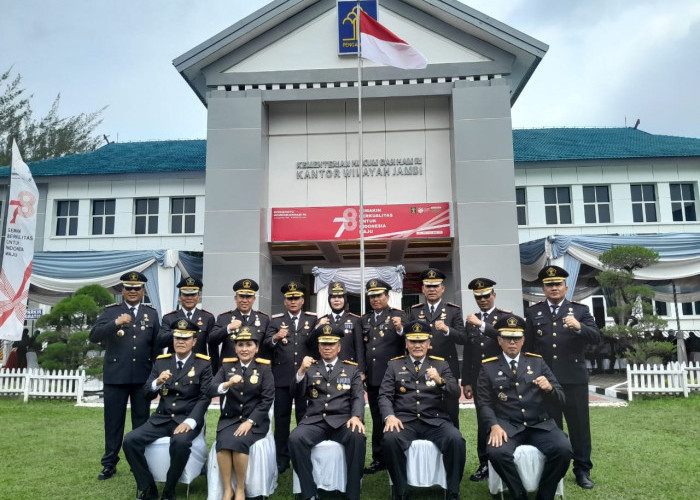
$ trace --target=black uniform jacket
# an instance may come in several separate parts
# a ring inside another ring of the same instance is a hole
[[[137,317],[128,325],[116,326],[115,319],[124,313],[130,314],[130,308],[126,302],[107,306],[100,315],[90,333],[89,338],[91,342],[100,343],[106,350],[104,359],[103,380],[105,384],[143,384],[150,374],[154,359],[158,352],[157,338],[160,326],[157,310],[141,303],[138,307]]]
[[[563,404],[564,400],[563,390],[553,373],[540,356],[528,353],[521,353],[518,364],[517,375],[513,374],[502,353],[500,355],[484,361],[477,385],[478,397],[477,401],[483,421],[490,428],[496,424],[500,425],[510,437],[528,428],[551,430],[556,429],[556,423],[545,411],[545,402]],[[551,393],[546,393],[532,381],[540,376],[545,376],[554,389]]]
[[[363,340],[365,344],[366,380],[367,385],[380,386],[389,360],[405,353],[405,341],[402,336],[397,334],[392,319],[396,316],[401,317],[404,329],[407,324],[406,316],[402,310],[386,307],[375,320],[374,310],[362,316]]]
[[[155,412],[148,419],[155,425],[173,421],[181,423],[188,418],[194,419],[197,423],[197,428],[201,429],[204,422],[204,418],[210,402],[207,392],[212,379],[212,375],[209,357],[201,354],[192,353],[181,370],[177,370],[177,357],[171,353],[158,356],[154,364],[149,378],[144,386],[144,392],[151,400],[159,394],[160,398],[159,404]],[[152,383],[164,370],[170,370],[172,377],[156,391],[152,391]]]
[[[464,345],[466,337],[464,320],[460,306],[447,302],[441,301],[437,309],[431,316],[429,304],[422,303],[412,306],[410,313],[410,321],[417,320],[422,320],[430,324],[432,333],[430,352],[431,355],[444,358],[448,363],[454,377],[460,379],[460,371],[458,355],[456,345]],[[436,329],[434,323],[441,319],[449,329],[449,335],[445,336],[443,332]]]
[[[239,424],[249,419],[255,422],[250,431],[256,434],[266,434],[270,426],[269,411],[274,401],[275,387],[269,360],[258,358],[252,360],[247,368],[242,382],[229,387],[225,395],[218,394],[219,385],[233,377],[236,373],[240,374],[242,366],[238,358],[223,358],[221,368],[216,374],[208,391],[210,397],[219,396],[223,398],[221,415],[217,427],[217,431],[221,431],[231,426]]]
[[[237,309],[233,309],[222,313],[217,317],[215,325],[209,335],[210,341],[210,345],[215,346],[221,345],[220,357],[236,357],[235,346],[235,335],[237,332],[228,333],[227,328],[233,317],[241,321],[243,326],[248,326],[254,337],[257,341],[257,345],[262,348],[263,342],[269,323],[269,316],[261,311],[251,310],[249,314],[248,321],[244,321],[243,314]],[[263,357],[265,357],[262,350],[258,353]]]
[[[272,352],[272,370],[275,381],[275,387],[290,387],[294,380],[295,375],[301,365],[304,357],[309,354],[308,346],[310,335],[314,327],[317,317],[315,313],[305,312],[299,312],[296,331],[294,331],[289,313],[285,312],[271,316],[265,337],[264,345],[268,352]],[[283,326],[284,324],[289,331],[288,336],[273,345],[272,338]],[[311,353],[315,358],[318,354]]]
[[[509,314],[512,312],[503,310],[494,307],[485,325],[483,334],[478,327],[470,324],[465,324],[467,340],[464,347],[462,370],[462,386],[471,385],[473,390],[476,390],[477,381],[482,365],[483,360],[499,355],[502,351],[496,339],[498,336],[498,332],[493,326],[500,317],[504,314]]]
[[[347,361],[338,361],[329,376],[322,359],[310,367],[301,381],[297,383],[295,375],[291,389],[295,395],[306,398],[307,408],[303,421],[304,424],[312,424],[324,421],[336,429],[346,424],[351,417],[356,416],[364,421],[364,390],[359,368],[355,363]]]
[[[430,356],[426,357],[421,366],[419,371],[415,372],[414,365],[409,355],[390,360],[379,391],[379,406],[383,421],[390,415],[397,416],[403,423],[418,419],[432,425],[437,425],[450,418],[444,407],[445,395],[454,398],[459,397],[460,388],[446,361],[436,357]],[[429,367],[434,367],[446,382],[442,387],[427,377],[426,372]]]
[[[195,308],[192,313],[191,322],[198,326],[198,331],[196,335],[197,340],[193,350],[194,352],[209,355],[208,345],[210,332],[213,328],[215,323],[215,319],[213,314],[203,309]],[[173,338],[170,326],[175,320],[186,319],[186,315],[183,309],[179,308],[164,315],[158,336],[158,345],[161,347],[167,347],[168,352],[173,352]]]
[[[558,310],[557,314],[553,317],[547,301],[540,302],[527,309],[526,314],[525,350],[542,355],[544,360],[551,369],[561,384],[586,384],[588,380],[588,371],[586,366],[584,352],[587,344],[597,344],[600,340],[600,332],[587,306],[579,303],[564,300]],[[581,331],[577,333],[572,329],[565,326],[563,320],[568,314],[572,314],[581,323]]]
[[[362,328],[359,316],[343,310],[338,321],[335,320],[335,313],[328,314],[319,318],[319,321],[326,316],[329,320],[329,324],[336,327],[339,326],[344,328],[344,336],[341,340],[341,350],[338,357],[342,360],[348,360],[357,363],[360,372],[364,374],[365,368],[365,362],[364,343],[362,335]],[[310,354],[316,359],[318,351],[318,342],[310,340],[309,349]],[[312,338],[319,334],[319,326],[313,333]]]

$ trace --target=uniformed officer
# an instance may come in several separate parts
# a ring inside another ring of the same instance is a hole
[[[347,292],[344,282],[336,281],[329,284],[328,301],[332,312],[317,319],[316,329],[311,337],[313,341],[308,350],[313,353],[319,351],[315,341],[320,333],[319,329],[328,324],[334,327],[339,326],[345,331],[340,343],[341,347],[340,354],[341,360],[348,360],[356,363],[364,381],[365,360],[364,344],[362,334],[362,324],[359,316],[346,310],[347,300]]]
[[[600,332],[587,306],[565,299],[568,290],[566,283],[567,271],[557,266],[545,266],[537,276],[541,280],[546,300],[532,305],[526,312],[526,350],[541,354],[563,388],[565,396],[563,411],[574,453],[573,469],[577,484],[584,489],[592,489],[594,484],[590,477],[590,471],[593,466],[591,459],[591,440],[588,401],[588,372],[585,360],[585,349],[588,344],[597,344],[600,340]],[[553,406],[548,410],[561,429],[562,427],[562,406]]]
[[[366,377],[365,381],[372,421],[372,463],[364,470],[364,474],[370,474],[386,469],[381,442],[383,435],[383,425],[378,401],[380,388],[388,362],[391,358],[404,354],[405,350],[403,335],[403,325],[408,322],[403,311],[389,307],[389,292],[392,286],[380,279],[371,279],[366,284],[366,290],[372,310],[362,317],[363,340],[365,345]]]
[[[210,334],[210,342],[212,346],[221,346],[220,357],[235,357],[235,338],[241,326],[248,326],[259,346],[259,355],[265,359],[269,359],[271,353],[266,351],[262,344],[269,324],[269,318],[267,314],[261,311],[253,309],[259,285],[254,279],[244,278],[234,282],[233,289],[235,296],[236,308],[222,313],[218,315],[215,326]],[[218,369],[218,364],[213,366]]]
[[[180,307],[175,310],[164,315],[162,319],[162,323],[158,337],[158,346],[167,346],[168,352],[173,352],[173,339],[170,325],[178,320],[184,318],[198,326],[198,331],[196,335],[195,353],[210,355],[212,366],[218,365],[218,346],[209,350],[209,335],[215,324],[215,319],[213,314],[201,308],[199,304],[203,287],[202,280],[192,277],[183,277],[178,284]]]
[[[428,355],[430,344],[430,325],[420,320],[407,324],[405,331],[405,344],[408,354],[390,360],[381,385],[379,403],[384,423],[382,446],[393,485],[393,499],[402,500],[406,499],[407,477],[406,466],[407,462],[406,453],[413,440],[422,439],[432,441],[441,451],[446,474],[447,500],[459,500],[459,488],[466,460],[466,443],[460,432],[452,423],[445,407],[445,399],[457,397],[460,392],[458,381],[452,374],[448,364],[443,358]]]
[[[275,426],[274,433],[277,456],[278,472],[281,474],[289,468],[289,458],[288,441],[290,428],[292,403],[294,399],[295,417],[298,425],[304,415],[306,401],[302,398],[293,398],[290,389],[295,375],[308,351],[309,338],[317,319],[316,314],[303,311],[305,287],[297,281],[291,281],[281,286],[286,312],[274,315],[270,319],[264,342],[265,346],[272,354],[272,370],[275,381],[275,401],[274,408]]]
[[[455,378],[459,379],[460,370],[456,344],[463,345],[465,341],[465,331],[461,308],[455,304],[441,301],[445,288],[444,282],[445,274],[438,269],[428,268],[419,275],[422,281],[422,292],[426,298],[426,302],[413,305],[410,312],[410,320],[422,320],[428,322],[431,328],[431,355],[445,358]],[[454,425],[459,429],[459,396],[446,400],[447,410]]]
[[[98,477],[99,481],[109,479],[115,474],[124,432],[127,402],[131,403],[131,415],[132,429],[141,425],[148,419],[150,403],[143,395],[142,388],[150,373],[157,351],[157,338],[160,326],[158,314],[154,308],[141,303],[145,293],[145,284],[148,280],[141,272],[131,271],[121,275],[123,303],[106,306],[89,334],[90,342],[101,343],[105,350],[103,373],[105,452],[101,460],[103,468]]]
[[[157,409],[144,424],[128,433],[124,439],[124,452],[134,474],[139,492],[137,500],[158,499],[158,491],[145,457],[145,449],[147,445],[162,437],[170,436],[170,463],[162,495],[162,500],[175,500],[175,488],[189,458],[192,442],[202,430],[210,399],[206,392],[212,380],[212,375],[209,357],[203,354],[193,352],[196,341],[195,335],[199,329],[197,325],[181,317],[171,324],[175,354],[169,353],[158,356],[154,364],[149,378],[143,388],[145,394],[151,399],[161,395]]]
[[[235,345],[237,357],[223,358],[221,368],[214,378],[208,392],[211,397],[218,396],[222,397],[222,411],[217,427],[216,443],[217,459],[224,491],[222,499],[245,500],[245,483],[250,447],[257,441],[265,437],[270,427],[269,410],[274,400],[275,388],[269,360],[254,357],[258,351],[256,338],[248,326],[242,326],[236,336]],[[236,478],[236,487],[235,496],[232,487],[232,476],[234,471]]]
[[[306,356],[295,376],[293,390],[308,402],[304,417],[290,434],[289,447],[292,463],[300,482],[302,498],[314,500],[320,498],[314,481],[310,450],[323,440],[333,440],[344,446],[347,469],[346,495],[351,500],[360,499],[361,481],[366,449],[366,441],[364,423],[364,391],[359,369],[357,363],[342,359],[342,341],[345,329],[343,325],[332,326],[327,324],[317,330],[316,341],[321,360],[317,360],[310,356]]]
[[[473,292],[475,301],[479,309],[477,313],[470,313],[466,319],[467,342],[463,356],[462,375],[462,383],[464,396],[468,399],[474,398],[477,420],[477,452],[479,460],[479,467],[470,477],[470,481],[480,481],[488,478],[488,462],[486,454],[486,444],[488,431],[480,417],[480,412],[478,404],[478,396],[475,389],[483,360],[498,355],[501,351],[497,342],[498,332],[492,325],[504,315],[512,312],[495,307],[496,292],[494,287],[496,282],[488,278],[475,278],[467,285]]]
[[[566,473],[572,456],[571,446],[566,436],[546,411],[546,406],[562,404],[564,400],[563,389],[540,355],[528,353],[521,354],[525,321],[519,316],[506,314],[497,321],[495,326],[499,332],[498,342],[502,352],[498,355],[484,360],[477,387],[478,402],[483,420],[489,431],[487,454],[493,466],[508,488],[513,499],[524,500],[528,498],[513,459],[516,447],[522,444],[533,445],[545,455],[546,459],[538,487],[537,500],[549,500],[554,498],[557,484]]]

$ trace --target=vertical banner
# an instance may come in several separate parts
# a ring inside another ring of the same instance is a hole
[[[2,263],[0,274],[0,339],[13,340],[20,340],[24,324],[33,258],[37,208],[39,195],[28,166],[23,161],[16,144],[13,140],[10,189]]]

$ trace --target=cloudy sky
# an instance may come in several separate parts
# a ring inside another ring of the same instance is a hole
[[[108,105],[98,132],[120,141],[206,137],[206,110],[172,65],[172,60],[265,4],[268,0],[64,0],[0,0],[0,72],[10,68],[23,76],[23,86],[35,96],[32,101],[37,115],[45,114],[57,94],[61,93],[61,116],[93,111]],[[642,120],[639,128],[652,133],[700,138],[700,57],[700,0],[464,0],[464,3],[547,44],[551,47],[513,108],[514,127],[588,126],[616,127]]]

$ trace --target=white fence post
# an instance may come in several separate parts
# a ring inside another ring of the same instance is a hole
[[[48,372],[42,369],[26,368],[21,370],[0,370],[0,394],[9,394],[22,395],[24,402],[28,402],[30,396],[39,397],[75,397],[78,403],[82,402],[84,396],[85,370],[61,370]]]

